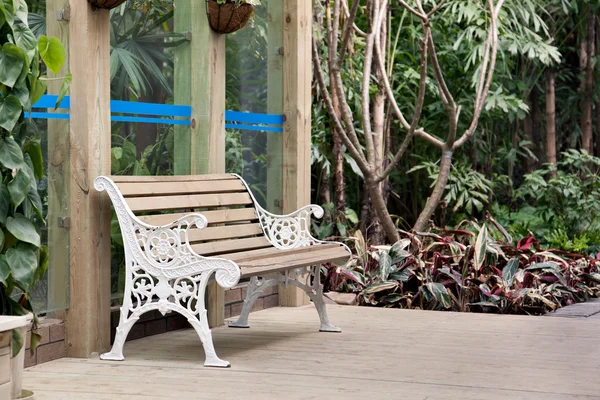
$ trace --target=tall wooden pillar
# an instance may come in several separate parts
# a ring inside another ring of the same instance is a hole
[[[311,121],[311,83],[312,79],[311,56],[312,12],[312,2],[305,0],[284,0],[284,16],[283,49],[284,53],[283,66],[284,78],[283,85],[284,113],[285,117],[283,139],[283,164],[282,168],[283,180],[283,213],[292,212],[310,203],[311,184],[310,177]],[[297,306],[310,303],[308,297],[299,289],[294,287],[280,288],[279,296],[281,306]]]
[[[93,186],[93,181],[99,175],[110,174],[110,151],[111,139],[110,106],[109,21],[109,12],[105,10],[93,11],[87,1],[71,0],[69,59],[70,68],[73,78],[70,89],[71,101],[70,136],[70,200],[71,214],[70,255],[70,306],[66,314],[67,342],[67,355],[75,357],[88,357],[94,353],[108,350],[110,339],[110,226],[109,200],[105,193],[98,193]]]
[[[225,35],[216,34],[210,29],[206,13],[206,5],[204,1],[194,0],[175,0],[175,28],[178,33],[184,33],[189,41],[178,47],[175,56],[175,103],[192,106],[192,127],[176,127],[175,136],[175,174],[179,175],[190,174],[225,173],[225,78]],[[213,281],[209,286],[207,296],[209,325],[214,326],[224,325],[224,291]]]

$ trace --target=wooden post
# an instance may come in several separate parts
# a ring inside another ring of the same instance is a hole
[[[312,2],[304,0],[284,0],[284,29],[283,44],[284,58],[283,63],[284,79],[283,83],[284,109],[285,117],[283,139],[283,213],[290,213],[310,203],[311,182],[310,177],[311,118],[311,83],[312,79],[311,56],[312,12]],[[295,287],[280,288],[279,297],[281,306],[299,306],[305,304],[309,304],[309,300],[303,291]]]
[[[48,281],[48,310],[53,311],[67,309],[69,305],[69,233],[68,229],[69,205],[69,121],[60,119],[48,119],[48,161],[47,165],[48,181],[48,212],[47,219],[49,258]],[[46,0],[46,25],[47,35],[58,37],[67,50],[69,48],[69,21],[57,21],[57,11],[68,7],[68,0]],[[62,81],[49,81],[48,88],[48,94],[59,94]],[[57,77],[65,77],[69,67],[69,56],[67,51],[67,58],[63,67]],[[47,112],[55,112],[52,108]],[[56,112],[65,112],[60,109]],[[53,77],[49,70],[49,75]]]
[[[175,0],[175,28],[177,32],[186,34],[189,42],[178,47],[175,56],[175,104],[192,105],[192,127],[175,128],[175,174],[184,174],[225,173],[225,124],[224,120],[225,110],[225,35],[216,34],[210,29],[206,13],[206,5],[204,1],[192,0]],[[214,282],[210,282],[208,290],[208,317],[211,328],[224,324],[224,291]]]
[[[111,139],[110,106],[109,21],[109,10],[92,10],[88,1],[72,0],[70,4],[71,11],[69,52],[70,56],[70,68],[73,78],[70,89],[71,99],[70,138],[70,195],[71,219],[70,250],[70,307],[66,314],[67,355],[73,357],[89,357],[94,353],[108,350],[110,339],[110,206],[108,196],[95,190],[92,181],[99,175],[110,174],[110,151]]]
[[[283,49],[283,3],[280,1],[268,1],[268,27],[267,56],[268,63],[267,92],[267,112],[270,114],[283,114],[283,57],[282,53]],[[267,209],[271,212],[278,214],[282,214],[282,170],[283,138],[281,133],[267,133]]]

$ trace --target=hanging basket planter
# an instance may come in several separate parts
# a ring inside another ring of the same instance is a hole
[[[255,7],[252,4],[244,3],[237,4],[233,1],[228,0],[226,3],[220,4],[215,0],[207,0],[207,12],[210,26],[215,32],[223,34],[234,32],[244,27],[252,15]]]
[[[89,0],[87,1],[91,4],[93,8],[98,9],[96,8],[107,9],[111,9],[115,8],[119,6],[127,0]]]

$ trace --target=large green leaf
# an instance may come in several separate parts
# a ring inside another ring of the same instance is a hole
[[[366,288],[363,292],[363,294],[371,294],[387,290],[395,289],[398,285],[399,284],[395,281],[387,281],[385,282],[377,283]]]
[[[393,270],[392,258],[388,252],[382,249],[379,253],[379,273],[381,281],[386,281],[389,275]]]
[[[6,227],[9,232],[16,238],[20,240],[31,244],[37,247],[40,247],[40,236],[37,231],[35,225],[28,219],[18,214],[15,218],[11,217],[7,217]]]
[[[484,264],[487,250],[488,234],[487,229],[485,223],[481,229],[477,237],[475,245],[475,251],[474,266],[475,270],[479,271]]]
[[[13,358],[17,356],[23,347],[24,345],[25,338],[21,332],[20,329],[13,329],[12,332],[12,341],[11,345],[12,351],[12,356]]]
[[[60,104],[68,92],[70,86],[72,82],[72,75],[70,72],[65,75],[55,104],[55,109],[57,109],[60,105]]]
[[[22,167],[24,163],[23,153],[20,147],[13,138],[10,137],[0,138],[0,164],[8,169],[13,169]]]
[[[38,179],[43,179],[44,175],[44,170],[42,150],[41,145],[39,140],[33,140],[31,139],[26,142],[25,146],[25,151],[29,156],[31,160],[34,171],[34,176]]]
[[[16,175],[13,179],[8,185],[8,188],[14,207],[18,207],[27,197],[31,186],[35,181],[33,173],[30,169],[26,164],[25,166],[19,169],[18,170]]]
[[[11,199],[10,194],[7,187],[4,183],[0,182],[0,224],[5,224],[9,213],[11,209]]]
[[[0,255],[0,283],[2,283],[6,286],[8,278],[9,277],[11,272],[8,263],[6,262],[6,258],[4,254]]]
[[[6,98],[0,97],[0,127],[1,127],[8,131],[12,131],[12,130],[18,121],[22,113],[22,108],[20,100],[16,96],[12,95],[8,95]]]
[[[23,25],[27,27],[29,26],[28,19],[28,8],[26,0],[12,0],[14,1],[15,11],[15,16]]]
[[[6,260],[10,268],[13,277],[18,284],[24,289],[28,291],[33,282],[34,282],[38,259],[33,247],[23,242],[19,242],[16,247],[10,248],[6,251]]]
[[[509,288],[513,285],[514,278],[519,266],[519,258],[512,258],[506,264],[502,271],[502,276],[505,287]]]
[[[29,28],[23,25],[16,25],[13,30],[14,37],[16,45],[20,47],[25,51],[28,57],[28,66],[32,60],[33,60],[37,46],[37,40],[36,38]]]
[[[19,85],[21,86],[15,86],[12,91],[11,94],[18,98],[23,108],[28,108],[30,104],[30,93],[28,88],[24,85]]]
[[[66,53],[62,44],[58,38],[54,37],[41,36],[38,43],[38,48],[42,59],[48,68],[57,76],[66,58]]]
[[[432,282],[425,284],[422,288],[422,290],[426,290],[445,308],[449,308],[451,305],[450,297],[448,292],[445,286],[440,283],[436,282]]]
[[[27,57],[25,53],[18,46],[11,43],[5,43],[0,50],[0,83],[1,83],[12,88],[19,79],[23,71],[27,69],[26,61]]]

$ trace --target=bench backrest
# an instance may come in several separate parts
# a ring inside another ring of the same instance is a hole
[[[244,182],[235,175],[225,174],[177,176],[111,176],[130,208],[139,219],[148,224],[160,226],[168,224],[192,212],[202,213],[208,220],[209,226],[203,230],[195,229],[189,231],[193,249],[200,255],[213,256],[272,247],[264,235],[257,216],[253,200]]]

